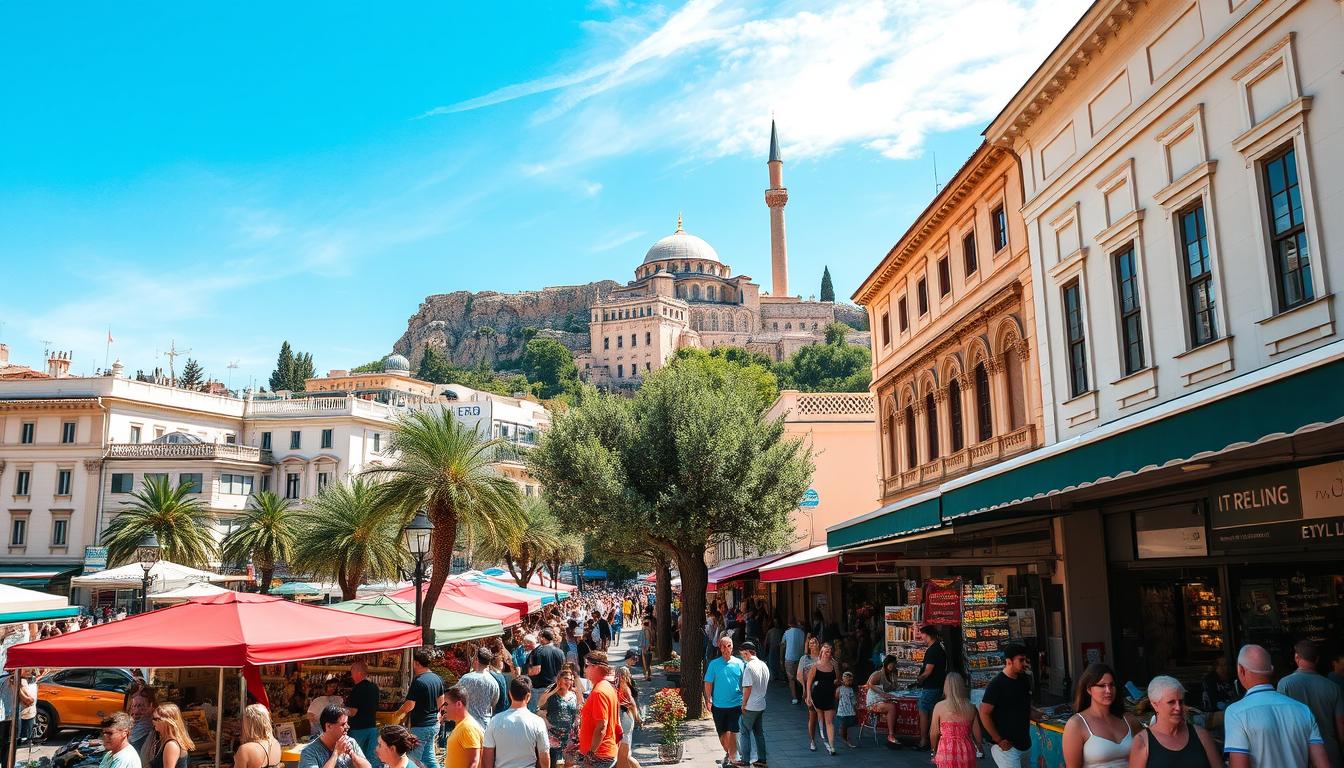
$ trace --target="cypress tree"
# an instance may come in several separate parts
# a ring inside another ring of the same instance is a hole
[[[203,368],[198,362],[193,359],[189,358],[184,366],[181,377],[178,381],[178,387],[190,390],[199,390],[204,380]]]
[[[823,273],[820,290],[820,300],[823,302],[835,302],[835,296],[831,276],[828,266],[826,266]]]
[[[273,391],[286,390],[291,389],[295,367],[295,359],[291,348],[288,342],[284,341],[279,353],[276,368],[269,378],[269,383]]]

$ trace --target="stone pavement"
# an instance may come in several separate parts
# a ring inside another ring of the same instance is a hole
[[[772,681],[764,718],[769,766],[773,768],[810,768],[814,766],[842,766],[848,768],[926,768],[932,764],[927,753],[911,749],[891,750],[884,747],[885,732],[879,733],[875,743],[873,731],[867,730],[862,741],[858,739],[857,726],[851,730],[851,740],[860,746],[852,749],[844,745],[837,734],[837,752],[835,758],[827,754],[823,740],[818,739],[818,752],[809,751],[806,733],[806,712],[802,705],[793,705],[786,685],[780,680]],[[683,729],[685,735],[683,764],[711,768],[724,756],[707,709],[704,718],[686,723]],[[658,765],[659,734],[655,723],[651,723],[635,732],[633,756],[643,766]],[[640,707],[647,707],[656,691],[668,685],[662,676],[655,672],[653,681],[645,683],[638,672],[634,676],[640,691]],[[611,648],[608,655],[619,662],[627,646],[623,644]],[[989,767],[993,763],[985,758],[980,764]]]

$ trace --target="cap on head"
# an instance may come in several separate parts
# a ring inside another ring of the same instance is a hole
[[[739,650],[745,652],[750,652],[754,654],[758,651],[756,645],[753,641],[748,640],[744,642],[739,646]]]

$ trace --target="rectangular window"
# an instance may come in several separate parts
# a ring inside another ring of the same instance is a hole
[[[56,495],[63,496],[69,496],[71,493],[72,479],[72,470],[60,469],[58,472],[56,488]]]
[[[898,327],[900,332],[905,332],[908,328],[908,315],[907,300],[905,297],[901,297],[898,302]]]
[[[141,441],[141,427],[136,425],[130,426],[130,442],[133,444],[139,444]]]
[[[30,492],[31,472],[28,470],[19,470],[16,474],[15,496],[28,496]]]
[[[324,449],[328,449],[332,448],[333,442],[333,429],[328,428],[321,431],[321,443],[320,447]]]
[[[603,350],[610,350],[610,337],[604,337],[603,342]]]
[[[272,446],[272,433],[268,431],[269,432],[263,432],[261,436],[261,448],[265,450],[271,450]]]
[[[148,472],[143,475],[145,481],[151,483],[157,483],[161,481],[166,482],[168,479],[168,473],[148,473]]]
[[[929,309],[927,285],[927,278],[920,278],[917,284],[917,299],[918,313],[921,317],[928,313]]]
[[[1215,313],[1215,292],[1212,280],[1211,264],[1208,246],[1204,209],[1202,203],[1178,213],[1181,243],[1184,256],[1185,289],[1191,344],[1197,346],[1216,340],[1218,336]]]
[[[645,342],[646,346],[651,346],[651,332],[645,332]]]
[[[271,491],[271,476],[268,474],[262,474],[260,481],[260,491]]]
[[[21,426],[20,442],[23,444],[33,444],[35,440],[35,422],[24,422]]]
[[[884,346],[889,346],[891,343],[890,322],[889,314],[884,312],[881,316],[880,324],[882,337],[882,342]]]
[[[1000,205],[993,210],[991,214],[992,242],[995,254],[1008,246],[1008,238],[1006,218],[1006,214],[1004,206]]]
[[[637,334],[631,333],[631,347],[633,348],[637,347]]]
[[[647,361],[644,364],[646,373],[651,371],[651,363]]]
[[[129,493],[133,491],[134,477],[133,473],[113,473],[111,479],[111,493]]]
[[[56,547],[63,547],[67,546],[69,520],[65,518],[54,518],[52,522],[52,535],[51,546]]]
[[[197,494],[201,493],[203,489],[203,473],[179,473],[179,486],[188,489],[188,493]]]
[[[1263,166],[1266,200],[1271,233],[1271,250],[1273,256],[1280,312],[1308,302],[1314,298],[1309,251],[1305,230],[1299,180],[1294,148],[1289,149],[1266,161]]]
[[[1088,381],[1086,365],[1086,342],[1081,301],[1081,288],[1076,279],[1063,288],[1063,300],[1066,325],[1066,340],[1068,351],[1068,362],[1071,396],[1076,397],[1086,392],[1088,388]]]
[[[618,364],[617,378],[624,378],[624,368],[623,364]]]
[[[301,430],[292,430],[290,437],[290,450],[300,449],[301,445]]]
[[[11,546],[19,547],[26,545],[26,540],[27,518],[16,518],[12,521],[11,532]]]
[[[1144,356],[1143,337],[1141,325],[1141,304],[1137,276],[1134,247],[1132,245],[1114,256],[1114,260],[1121,331],[1123,368],[1126,376],[1144,368]]]
[[[938,276],[940,297],[947,296],[951,289],[950,267],[948,257],[943,257],[938,262]]]
[[[62,426],[62,437],[61,442],[64,444],[73,444],[76,440],[76,422],[64,422]]]
[[[319,493],[329,485],[330,473],[326,472],[319,472],[317,476],[317,489]]]
[[[973,230],[964,236],[962,241],[964,266],[965,274],[969,276],[977,271],[978,267],[975,233]]]
[[[231,433],[225,435],[225,444],[232,445],[236,445],[237,441],[236,435]]]
[[[381,433],[376,432],[372,434],[373,444],[373,453],[381,452]]]
[[[285,499],[298,499],[300,490],[300,475],[297,473],[287,473],[286,478]]]
[[[617,336],[617,348],[623,348],[623,344],[624,336]]]

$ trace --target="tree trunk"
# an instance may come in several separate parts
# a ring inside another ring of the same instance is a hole
[[[261,574],[262,582],[260,588],[261,595],[270,595],[271,583],[274,573],[274,566],[262,567]]]
[[[670,563],[666,557],[658,557],[655,563],[656,585],[655,616],[656,620],[655,657],[660,660],[669,658],[673,647],[673,629],[671,615],[672,589],[671,584]]]
[[[432,574],[426,588],[421,606],[421,617],[428,617],[436,605],[450,572],[458,525],[457,517],[453,509],[431,508],[430,517],[434,527],[432,534]],[[426,620],[423,624],[422,641],[424,646],[432,646],[434,636],[430,621]]]
[[[708,569],[704,561],[704,547],[690,551],[678,549],[675,554],[682,582],[681,695],[686,705],[689,719],[698,719],[703,714],[704,643],[698,631],[705,614]]]

